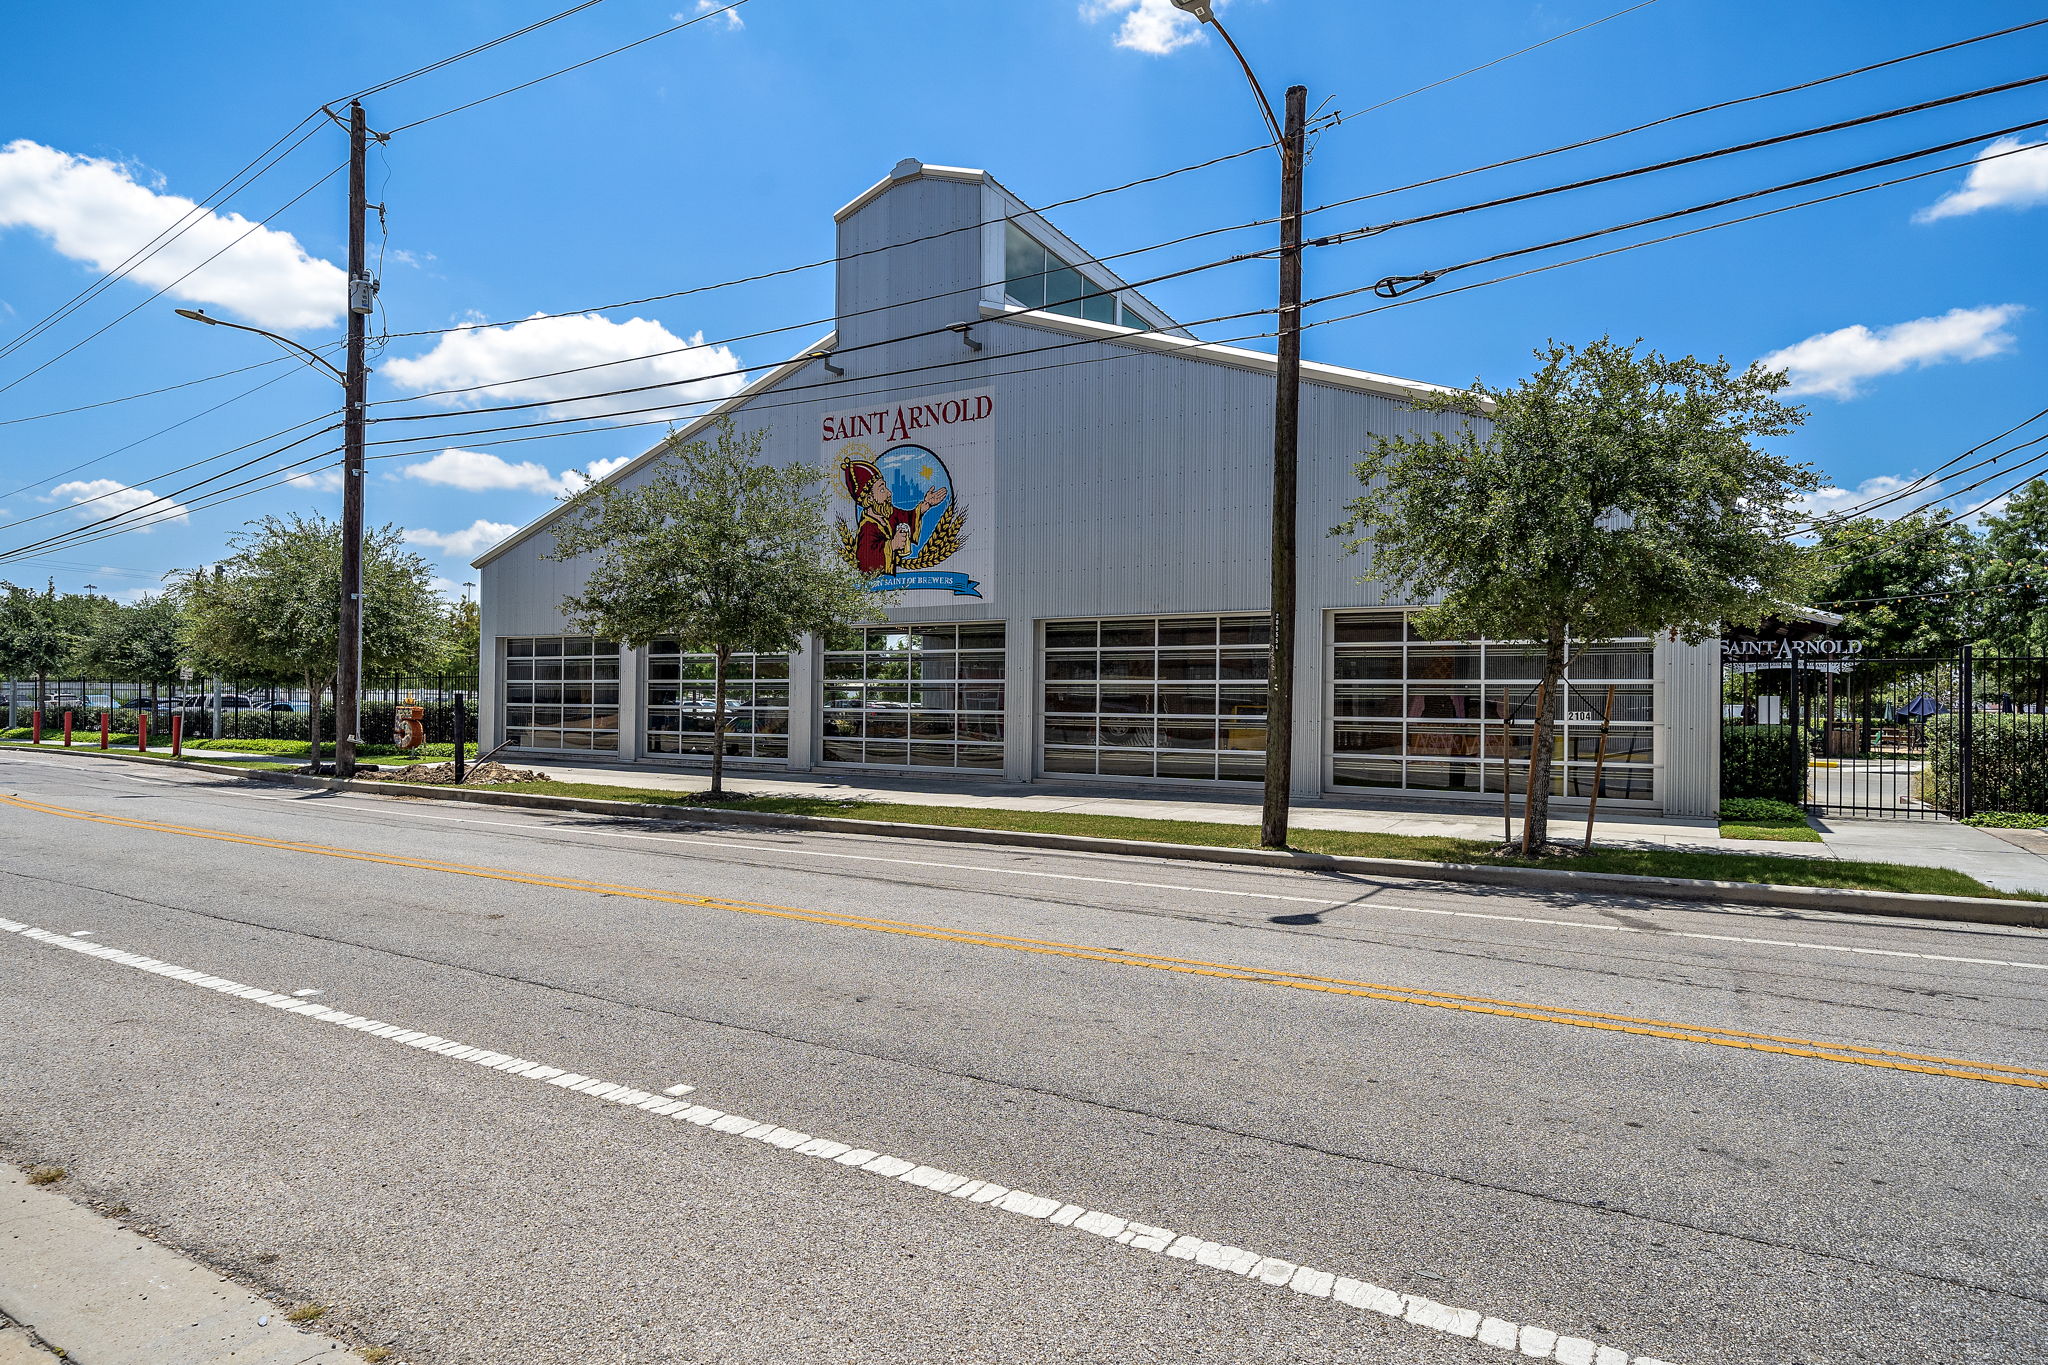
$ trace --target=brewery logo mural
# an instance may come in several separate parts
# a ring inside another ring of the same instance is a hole
[[[993,397],[983,392],[826,415],[821,426],[828,467],[836,471],[841,498],[837,519],[839,549],[847,562],[869,578],[872,590],[982,598],[991,561],[988,544],[993,492]]]

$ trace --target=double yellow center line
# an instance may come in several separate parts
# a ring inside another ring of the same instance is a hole
[[[178,836],[561,890],[709,909],[996,949],[1242,981],[1256,984],[1834,1062],[2048,1090],[2048,1071],[1956,1058],[1715,1027],[1402,986],[943,927],[914,922],[670,892],[634,886],[270,838],[64,808],[1,794],[0,802],[34,813]]]

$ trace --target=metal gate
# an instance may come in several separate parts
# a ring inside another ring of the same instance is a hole
[[[1987,811],[2048,813],[2048,658],[1980,655],[1966,647],[1954,655],[1934,657],[1875,657],[1852,652],[1786,651],[1777,656],[1723,659],[1723,797],[1762,796],[1797,802],[1820,814],[1865,818],[1941,820]]]

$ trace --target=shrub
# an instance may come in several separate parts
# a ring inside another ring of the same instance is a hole
[[[2048,814],[2003,812],[1999,811],[1977,814],[1964,819],[1959,823],[1980,828],[2037,829],[2048,828]]]
[[[1723,798],[1766,798],[1794,803],[1804,798],[1806,758],[1791,725],[1753,725],[1725,722],[1722,728],[1721,769]]]
[[[2048,814],[2048,715],[1977,714],[1973,717],[1971,780],[1973,806],[2003,812]],[[1941,809],[1955,811],[1960,805],[1960,716],[1936,715],[1927,722],[1927,760],[1924,799]]]
[[[1805,812],[1801,806],[1789,802],[1766,798],[1735,798],[1722,801],[1719,813],[1719,820],[1736,822],[1805,821]]]

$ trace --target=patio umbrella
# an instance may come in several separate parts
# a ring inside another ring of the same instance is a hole
[[[1922,693],[1899,710],[1901,715],[1911,717],[1925,717],[1940,713],[1944,709],[1930,694]]]

